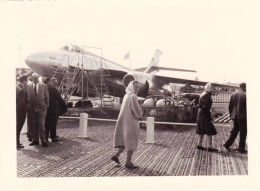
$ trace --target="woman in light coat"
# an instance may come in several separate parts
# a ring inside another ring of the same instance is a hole
[[[127,87],[125,96],[124,96],[120,111],[116,125],[114,137],[114,148],[118,148],[118,149],[117,153],[110,159],[112,160],[119,164],[119,156],[123,151],[125,148],[127,152],[127,160],[125,166],[127,168],[133,169],[134,168],[139,168],[133,164],[131,160],[133,152],[137,150],[139,134],[140,128],[138,118],[139,120],[142,116],[142,110],[138,102],[137,94],[139,90],[139,83],[136,81],[131,81]]]
[[[200,96],[199,101],[199,107],[197,117],[197,125],[196,134],[200,135],[199,136],[199,142],[197,148],[197,149],[202,150],[206,150],[206,148],[202,146],[203,136],[206,135],[207,135],[208,142],[208,146],[207,150],[210,152],[218,151],[218,149],[213,148],[212,145],[212,136],[217,134],[217,132],[212,122],[211,112],[212,100],[211,96],[212,94],[213,88],[211,83],[207,83],[205,86],[204,91]]]

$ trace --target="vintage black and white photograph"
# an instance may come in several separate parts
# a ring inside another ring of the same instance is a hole
[[[1,37],[3,44],[1,48],[1,67],[6,78],[2,80],[7,91],[2,91],[5,121],[1,129],[11,129],[6,138],[6,147],[1,149],[1,154],[5,155],[1,166],[3,175],[8,172],[13,180],[21,183],[24,190],[43,189],[51,181],[47,188],[69,190],[74,189],[70,181],[75,181],[74,185],[75,189],[105,190],[114,190],[121,186],[130,191],[132,186],[139,190],[152,190],[176,188],[180,190],[206,188],[214,186],[213,190],[226,189],[237,189],[250,184],[253,190],[260,186],[255,181],[258,165],[254,155],[258,156],[256,124],[253,120],[256,109],[255,100],[259,94],[254,93],[256,86],[252,71],[257,71],[254,53],[258,52],[254,46],[260,40],[256,21],[259,17],[256,1],[246,1],[162,0],[127,1],[107,0],[68,1],[23,1],[1,1],[0,16]],[[2,190],[19,190],[19,184],[15,183],[13,187],[6,180]],[[87,182],[94,179],[95,185],[87,186],[77,181]],[[159,182],[154,187],[155,179]],[[25,182],[30,188],[26,189]]]

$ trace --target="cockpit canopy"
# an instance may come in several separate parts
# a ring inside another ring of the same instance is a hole
[[[60,50],[67,51],[74,53],[78,53],[83,54],[81,53],[95,57],[100,57],[101,55],[99,56],[88,51],[83,49],[79,46],[75,45],[68,43],[70,44],[67,44],[60,49]]]
[[[65,45],[65,46],[61,48],[61,50],[72,51],[80,53],[82,53],[82,49],[78,46],[76,45],[69,44]],[[83,53],[86,54],[87,54],[87,51],[83,50]]]

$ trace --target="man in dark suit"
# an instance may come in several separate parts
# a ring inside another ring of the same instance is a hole
[[[27,76],[25,75],[21,75],[19,78],[19,82],[16,87],[16,139],[17,149],[23,148],[25,147],[21,144],[20,143],[20,134],[23,126],[25,122],[26,116],[26,98],[27,100],[26,94]]]
[[[49,95],[47,86],[39,81],[38,78],[38,74],[34,73],[31,78],[32,79],[32,83],[28,84],[27,87],[27,102],[28,121],[29,125],[32,129],[31,128],[32,136],[32,143],[29,144],[30,146],[39,144],[39,137],[40,135],[41,142],[43,147],[48,147],[48,145],[46,141],[45,132],[44,122],[46,114],[47,109],[49,106]]]
[[[241,82],[240,86],[240,90],[232,95],[230,100],[229,107],[229,111],[231,120],[233,120],[233,128],[232,130],[229,138],[223,146],[228,150],[230,150],[230,146],[232,145],[238,134],[239,131],[240,133],[240,137],[238,151],[241,153],[248,153],[245,149],[247,132],[247,120],[246,101],[246,84]]]
[[[52,140],[52,142],[56,142],[60,141],[56,133],[56,128],[59,116],[59,109],[60,105],[65,105],[65,103],[57,89],[54,86],[55,78],[54,80],[50,78],[46,78],[43,82],[47,85],[49,93],[49,107],[47,110],[45,121],[46,140],[48,141],[49,135]]]
[[[32,130],[30,129],[32,129],[30,121],[30,117],[27,111],[27,137],[29,142],[32,142]],[[32,83],[31,75],[29,76],[28,76],[27,80],[28,78],[28,84]]]

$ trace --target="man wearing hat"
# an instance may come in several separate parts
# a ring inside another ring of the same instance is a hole
[[[28,144],[31,146],[40,144],[39,143],[39,136],[43,147],[48,147],[48,145],[46,141],[45,132],[44,122],[47,110],[49,106],[49,95],[47,86],[39,81],[38,77],[40,77],[35,73],[33,73],[31,77],[32,83],[28,84],[27,87],[27,102],[28,122],[29,124],[27,125],[31,127],[32,137],[32,143]]]
[[[16,132],[16,137],[17,149],[23,148],[25,147],[21,144],[20,143],[20,134],[23,126],[25,122],[26,116],[26,93],[27,77],[26,75],[22,75],[18,78],[19,82],[16,87]]]
[[[245,149],[246,144],[247,128],[247,120],[246,101],[246,83],[241,83],[240,86],[240,90],[232,95],[230,100],[229,107],[230,119],[233,120],[233,128],[232,130],[229,138],[223,146],[228,150],[230,150],[230,146],[232,145],[236,138],[238,134],[239,131],[240,133],[240,137],[238,151],[241,153],[248,153]]]

